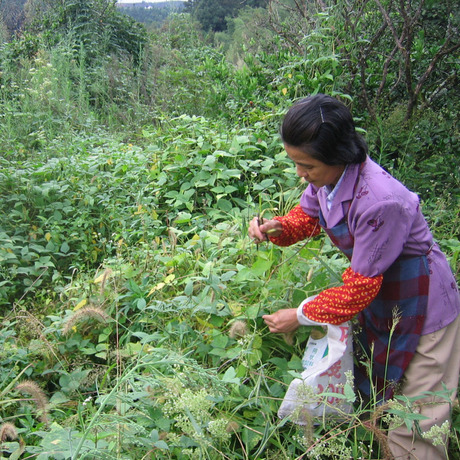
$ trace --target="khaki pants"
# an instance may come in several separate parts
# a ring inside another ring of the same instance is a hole
[[[401,394],[410,398],[419,396],[424,392],[438,392],[443,390],[442,382],[449,389],[457,390],[459,381],[460,363],[460,316],[450,324],[437,332],[422,336],[413,359],[405,373],[405,382],[402,387]],[[389,446],[395,459],[426,460],[446,460],[447,456],[445,445],[439,446],[434,446],[431,441],[420,437],[415,431],[409,432],[405,424],[389,432]],[[431,397],[420,399],[420,413],[430,418],[420,421],[421,433],[425,432],[435,425],[439,426],[451,419],[451,406],[448,401],[438,398]],[[457,394],[456,390],[451,397],[453,403]]]

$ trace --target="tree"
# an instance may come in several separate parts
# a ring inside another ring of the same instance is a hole
[[[27,28],[29,32],[41,36],[50,45],[54,45],[66,37],[72,37],[77,47],[83,45],[88,62],[101,56],[105,56],[111,53],[128,55],[137,63],[147,39],[144,27],[136,21],[118,11],[116,7],[116,0],[62,0],[58,2],[51,0],[28,0],[27,6],[28,18],[28,24]]]
[[[406,120],[410,119],[420,98],[426,103],[441,88],[457,79],[456,75],[448,66],[443,69],[444,62],[456,53],[460,47],[458,6],[449,0],[434,1],[422,0],[412,2],[380,0],[356,1],[342,4],[341,14],[344,21],[344,31],[347,37],[347,44],[341,37],[342,47],[345,54],[351,57],[349,69],[360,80],[361,96],[374,120],[376,116],[374,108],[379,101],[387,99],[392,103],[402,96],[406,101]],[[379,83],[369,86],[369,76],[379,74]],[[360,46],[353,45],[352,39]]]
[[[25,17],[24,12],[24,6],[27,0],[4,0],[0,2],[0,13],[2,21],[7,32],[10,36],[14,34],[18,34],[22,28],[24,21]]]
[[[223,31],[227,29],[227,18],[235,18],[240,10],[245,7],[250,7],[254,8],[259,7],[264,7],[268,5],[268,0],[189,0],[185,6],[187,11],[191,12],[194,17],[200,22],[204,30]]]
[[[317,0],[311,3],[299,0],[269,0],[270,25],[289,47],[299,54],[305,53],[312,41],[307,39],[310,32],[322,27],[324,36],[318,46],[332,42],[334,52],[347,73],[347,92],[359,97],[375,122],[378,112],[397,102],[406,101],[406,121],[412,117],[415,108],[421,99],[426,106],[444,88],[453,86],[459,81],[453,65],[448,60],[455,56],[459,48],[459,18],[457,2],[450,0],[414,0],[410,2],[390,0]]]

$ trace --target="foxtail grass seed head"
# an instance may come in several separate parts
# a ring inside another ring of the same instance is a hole
[[[389,444],[388,436],[386,432],[382,429],[381,429],[379,421],[381,420],[385,413],[385,409],[389,407],[387,405],[377,407],[371,415],[369,420],[363,423],[364,428],[373,434],[379,445],[382,454],[382,458],[386,460],[394,460],[394,457],[390,449]]]
[[[112,270],[109,268],[105,270],[103,276],[101,283],[100,290],[100,291],[101,296],[104,292],[107,280],[112,273]]]
[[[22,382],[16,386],[16,390],[24,394],[30,394],[36,406],[40,416],[40,420],[46,425],[48,425],[48,399],[43,391],[38,384],[31,380],[27,380]]]
[[[286,332],[288,333],[283,333],[282,335],[285,342],[287,344],[291,346],[294,344],[294,340],[295,332]]]
[[[4,442],[8,439],[12,441],[13,440],[17,438],[18,436],[16,428],[12,423],[7,422],[0,425],[0,442]]]
[[[177,235],[172,227],[169,227],[168,230],[168,235],[170,242],[172,248],[174,248],[176,246],[177,242]]]
[[[248,326],[246,322],[242,320],[236,320],[232,325],[229,330],[229,337],[232,338],[236,339],[245,337],[249,332],[249,330]]]
[[[92,319],[98,322],[102,323],[106,323],[111,318],[102,309],[98,307],[90,306],[83,308],[72,315],[66,322],[62,331],[63,335],[67,335],[73,328],[76,324],[80,322],[88,319]]]
[[[239,431],[240,427],[240,426],[237,422],[233,421],[229,421],[226,427],[227,434],[228,433],[235,433]]]

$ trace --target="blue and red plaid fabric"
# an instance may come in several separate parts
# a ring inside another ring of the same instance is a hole
[[[324,217],[320,210],[319,217],[319,221],[320,225],[325,231],[328,235],[334,245],[338,248],[346,255],[350,261],[352,256],[353,251],[354,239],[349,230],[348,225],[345,218],[338,224],[334,227],[330,229],[327,228]]]
[[[362,352],[361,360],[370,358],[372,377],[369,376],[366,368],[360,361],[355,368],[355,384],[365,395],[375,394],[377,400],[385,400],[392,397],[395,389],[395,385],[400,381],[412,358],[418,345],[425,318],[428,301],[429,279],[428,265],[426,255],[416,257],[400,257],[384,274],[382,286],[375,300],[364,310],[359,314],[358,319],[361,327],[355,339],[358,348],[356,353]],[[371,389],[371,378],[373,386]]]
[[[428,301],[429,279],[428,265],[426,256],[405,257],[401,255],[383,275],[383,282],[379,293],[372,303],[358,315],[360,329],[355,336],[355,354],[357,358],[355,365],[355,385],[366,396],[373,395],[378,401],[388,399],[393,396],[396,385],[402,378],[416,350],[425,320]],[[323,217],[320,212],[320,224],[336,246],[351,260],[354,241],[348,228],[346,217],[337,225],[332,228],[327,228]]]

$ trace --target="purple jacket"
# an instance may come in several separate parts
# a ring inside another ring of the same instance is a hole
[[[365,276],[372,277],[384,273],[400,255],[427,255],[430,271],[429,295],[427,312],[422,334],[428,334],[446,326],[456,318],[460,311],[460,297],[455,279],[445,256],[434,241],[426,221],[421,212],[419,200],[416,194],[410,191],[368,157],[363,164],[349,165],[345,171],[329,209],[327,203],[328,190],[324,187],[318,188],[310,184],[303,194],[300,203],[304,212],[313,217],[319,217],[320,209],[328,228],[335,227],[346,215],[349,229],[354,239],[353,254],[351,260],[351,269]]]

